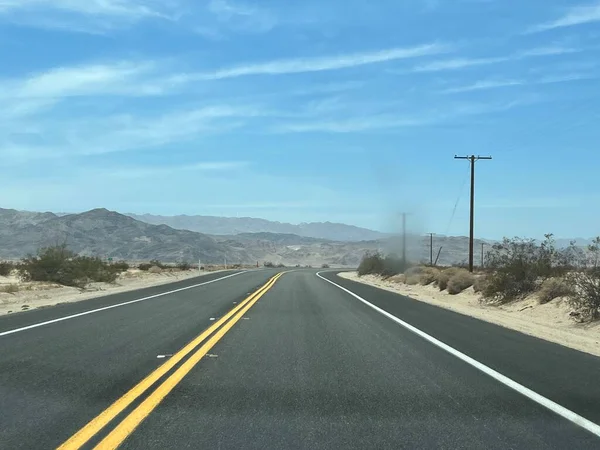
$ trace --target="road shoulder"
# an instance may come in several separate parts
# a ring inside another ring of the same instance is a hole
[[[340,278],[364,284],[401,295],[416,301],[425,303],[491,323],[593,355],[600,356],[600,323],[588,324],[577,324],[568,315],[567,307],[560,301],[553,301],[543,305],[538,305],[534,299],[514,303],[505,307],[480,305],[477,295],[469,292],[453,296],[438,290],[432,286],[410,286],[386,280],[376,276],[366,276],[360,277],[354,272],[344,272],[336,275]]]

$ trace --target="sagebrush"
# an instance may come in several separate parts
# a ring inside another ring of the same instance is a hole
[[[403,273],[404,273],[409,266],[409,264],[393,254],[384,256],[380,253],[367,253],[362,259],[357,271],[359,276],[370,275],[368,274],[381,275],[386,278]]]
[[[447,290],[449,294],[454,295],[458,294],[462,292],[473,285],[475,281],[474,275],[465,269],[459,269],[449,280],[447,284]]]
[[[537,295],[540,304],[544,304],[549,302],[557,298],[563,297],[567,297],[572,294],[572,289],[568,283],[562,278],[550,278],[545,280],[542,284],[540,289]]]
[[[7,261],[0,261],[0,276],[2,276],[6,277],[10,276],[14,269],[15,269],[15,265],[11,262]]]
[[[64,245],[60,245],[41,249],[36,256],[31,255],[24,259],[19,266],[19,276],[24,281],[32,281],[51,282],[63,285],[84,288],[91,282],[99,282],[114,283],[119,273],[117,269],[101,259],[96,257],[78,256]]]

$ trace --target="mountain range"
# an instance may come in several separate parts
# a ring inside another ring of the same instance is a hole
[[[56,214],[49,212],[41,213],[0,209],[0,259],[17,259],[36,252],[39,248],[65,243],[78,254],[133,261],[145,261],[156,259],[166,262],[189,261],[215,264],[230,263],[254,264],[268,261],[290,265],[306,265],[357,266],[365,252],[377,252],[402,254],[402,240],[397,236],[386,235],[367,229],[342,224],[326,223],[294,225],[256,219],[208,218],[210,233],[175,228],[165,224],[156,224],[104,209],[97,209],[79,214]],[[439,265],[446,265],[464,262],[468,259],[468,237],[435,236],[433,247],[434,260],[440,250]],[[430,261],[430,237],[408,235],[406,256],[412,261]],[[481,243],[490,247],[493,241],[475,240],[476,262],[479,263]],[[297,227],[305,234],[274,232],[268,230]],[[188,216],[189,222],[197,228],[207,216]],[[163,216],[137,216],[153,221],[168,221]],[[222,219],[224,225],[220,229],[216,224],[217,219]],[[577,244],[584,245],[590,240],[580,239]],[[234,233],[241,228],[255,230]],[[372,239],[354,240],[362,237],[376,237]],[[558,244],[569,243],[565,240],[557,240]],[[178,221],[180,227],[185,226],[185,222]]]
[[[280,234],[291,234],[303,237],[309,237],[337,241],[365,241],[386,238],[386,234],[376,231],[345,224],[326,222],[320,222],[293,224],[246,217],[220,217],[195,215],[163,216],[146,214],[142,215],[125,214],[140,221],[156,225],[167,225],[176,229],[187,230],[216,235],[235,235],[245,233],[259,233],[266,232]]]

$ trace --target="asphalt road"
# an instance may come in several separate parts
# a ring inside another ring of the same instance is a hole
[[[106,419],[103,429],[85,438],[84,448],[120,446],[126,449],[205,448],[307,449],[370,448],[501,448],[528,449],[600,448],[600,438],[486,374],[387,317],[308,270],[292,271],[265,285],[277,271],[246,272],[224,280],[2,336],[7,331],[206,282],[207,278],[77,304],[5,317],[0,320],[0,449],[55,449],[88,424]],[[354,282],[326,273],[325,277],[402,320],[542,396],[595,423],[600,423],[600,358],[592,356]],[[124,403],[130,389],[150,375],[158,378],[129,403]],[[191,351],[179,352],[197,337]],[[170,360],[174,367],[158,374]]]

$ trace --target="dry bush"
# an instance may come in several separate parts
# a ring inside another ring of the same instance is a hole
[[[473,288],[475,293],[480,293],[484,291],[486,287],[487,281],[486,275],[480,275],[475,278],[475,282],[473,284]]]
[[[451,267],[445,269],[438,272],[436,281],[435,282],[441,292],[447,288],[449,280],[461,269],[455,267]]]
[[[2,276],[6,277],[10,276],[12,272],[15,268],[15,264],[11,262],[7,261],[1,261],[0,264],[0,276]]]
[[[566,283],[572,287],[569,296],[569,304],[581,313],[584,318],[592,321],[600,319],[600,237],[596,237],[592,244],[588,246],[587,252],[580,252],[577,256],[575,265],[576,270],[569,272],[566,276]]]
[[[543,282],[541,287],[537,295],[540,304],[544,304],[549,302],[557,298],[562,297],[567,297],[572,293],[572,288],[566,283],[564,279],[558,278],[549,278]]]
[[[381,275],[386,278],[388,278],[404,272],[406,265],[401,259],[394,255],[383,256],[379,253],[367,253],[362,259],[357,271],[359,276],[367,275],[371,274],[376,275]]]
[[[116,280],[118,272],[100,258],[92,257],[78,256],[64,245],[59,245],[38,250],[37,256],[31,255],[24,259],[19,266],[19,276],[24,281],[51,282],[66,286],[84,288],[91,282],[103,282],[112,283]]]
[[[425,286],[434,283],[437,279],[440,271],[436,268],[429,267],[425,267],[421,273],[420,276],[420,284]]]
[[[420,275],[412,274],[414,275],[407,275],[405,279],[405,283],[408,285],[415,285],[419,284],[420,280]]]
[[[552,234],[546,234],[544,240],[538,245],[534,239],[522,239],[517,237],[510,239],[506,238],[500,243],[495,244],[487,255],[487,267],[491,272],[487,278],[487,282],[483,291],[482,301],[499,304],[503,304],[526,296],[537,291],[544,280],[554,277],[561,277],[573,268],[574,263],[581,251],[573,243],[566,249],[558,250],[555,246],[555,242]]]
[[[475,280],[474,275],[467,270],[461,269],[452,276],[448,282],[447,286],[447,290],[449,294],[454,295],[458,294],[470,287],[474,284]]]
[[[159,274],[163,272],[163,270],[161,267],[155,266],[153,266],[148,269],[149,274],[150,273],[155,274]]]

